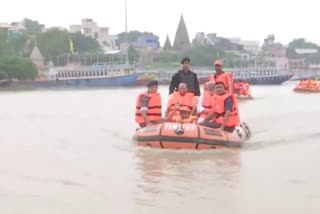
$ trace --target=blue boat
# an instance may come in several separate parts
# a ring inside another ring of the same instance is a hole
[[[145,73],[139,71],[133,66],[128,64],[106,63],[101,63],[88,66],[80,66],[76,65],[61,67],[57,67],[50,69],[48,79],[46,80],[25,81],[19,82],[12,82],[10,86],[39,87],[109,87],[130,86],[134,86],[139,77]]]
[[[226,68],[223,70],[232,72],[235,80],[245,80],[251,85],[280,85],[285,82],[289,80],[294,74],[288,71],[288,69],[283,69],[268,67],[263,67],[257,68]],[[200,84],[202,84],[209,81],[210,76],[216,71],[204,69],[206,70],[198,69],[192,70],[197,73],[198,79]],[[157,74],[160,84],[166,85],[170,84],[173,73],[171,72],[157,72]]]
[[[301,80],[307,78],[311,78],[314,76],[312,74],[306,73],[299,73],[301,74],[296,74],[289,80],[292,81],[296,81]]]
[[[251,85],[280,85],[285,82],[292,78],[294,74],[293,74],[286,69],[281,70],[283,69],[270,68],[266,67],[265,68],[261,67],[263,68],[259,68],[249,69],[250,68],[242,69],[234,69],[233,72],[235,81],[236,80],[241,80],[239,79],[245,80]]]
[[[261,68],[259,69],[255,69],[251,70],[249,69],[237,70],[233,71],[235,80],[239,80],[241,79],[245,80],[251,85],[280,85],[285,82],[295,75],[287,71],[283,71],[278,69],[272,68]]]

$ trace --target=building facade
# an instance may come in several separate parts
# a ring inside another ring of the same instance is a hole
[[[110,27],[99,27],[97,23],[98,22],[93,21],[93,19],[87,18],[83,19],[82,20],[81,25],[70,25],[69,30],[69,31],[73,33],[80,32],[84,35],[92,38],[97,40],[104,51],[105,52],[113,51],[118,49],[117,45],[116,44],[117,36],[113,35],[110,35],[109,31]]]

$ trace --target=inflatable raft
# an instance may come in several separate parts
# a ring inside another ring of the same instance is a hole
[[[318,89],[303,88],[294,88],[293,91],[297,93],[320,93],[320,88]]]
[[[250,87],[249,83],[245,80],[234,80],[233,85],[233,92],[236,97],[241,100],[242,99],[253,99],[253,97],[251,95]]]
[[[216,129],[206,127],[196,124],[184,124],[182,125],[177,123],[165,122],[165,123],[153,125],[148,127],[142,128],[137,130],[134,137],[134,141],[140,146],[157,148],[172,149],[196,149],[200,150],[207,149],[213,149],[224,148],[237,149],[241,148],[246,141],[251,137],[251,133],[249,128],[246,123],[242,123],[235,128],[234,132],[231,133]]]
[[[255,99],[250,95],[252,94],[248,95],[244,95],[234,94],[237,99],[240,100],[248,100]]]
[[[298,81],[296,86],[293,90],[293,92],[300,93],[320,93],[320,81],[318,81],[314,79],[306,79]]]

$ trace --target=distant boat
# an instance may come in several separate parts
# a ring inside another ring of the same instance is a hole
[[[68,67],[59,67],[54,69],[49,72],[49,77],[51,81],[55,81],[57,85],[78,86],[132,86],[138,78],[142,73],[138,72],[134,67],[128,64],[106,63],[98,63],[90,66]]]
[[[311,74],[295,74],[291,79],[290,77],[290,81],[296,81],[301,80],[306,78],[310,78],[314,76]]]
[[[134,86],[139,76],[143,75],[143,72],[139,72],[136,68],[127,64],[107,63],[101,63],[97,64],[94,64],[90,66],[71,65],[63,67],[57,67],[50,69],[49,74],[49,78],[46,80],[24,81],[20,81],[12,82],[11,85],[22,86],[45,87],[105,87],[128,86]]]
[[[286,69],[281,69],[266,67],[261,67],[259,68],[255,68],[249,69],[251,68],[241,69],[236,69],[233,71],[234,75],[234,79],[238,80],[243,79],[241,80],[245,80],[251,85],[279,85],[287,81],[291,78],[292,78],[294,74],[293,74]]]
[[[231,71],[234,75],[234,80],[245,80],[251,85],[279,85],[289,80],[294,74],[285,69],[279,69],[267,67],[262,67],[258,68],[241,68],[231,69],[225,68],[224,71]],[[213,70],[207,70],[209,69],[204,70],[200,69],[199,70],[195,69],[194,72],[197,73],[198,78],[200,85],[208,81],[210,77],[214,72]],[[166,72],[163,71],[159,72],[155,72],[160,83],[164,85],[170,84],[173,73],[171,72]]]
[[[260,67],[258,68],[247,68],[223,69],[226,71],[230,71],[233,73],[235,81],[236,80],[245,80],[251,85],[279,85],[289,80],[295,74],[293,74],[286,69],[281,69],[273,67]],[[208,81],[211,74],[206,76],[203,75],[198,78],[200,83],[203,83]]]

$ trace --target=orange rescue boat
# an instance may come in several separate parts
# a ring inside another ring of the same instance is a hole
[[[298,81],[298,82],[296,86],[293,90],[294,92],[299,93],[320,93],[320,81],[318,81],[314,79],[305,79]]]
[[[231,133],[223,131],[219,129],[215,129],[192,123],[179,124],[179,123],[166,122],[159,124],[153,125],[143,128],[137,130],[134,137],[134,141],[140,146],[157,148],[170,149],[195,149],[199,150],[210,149],[226,148],[233,149],[237,149],[241,148],[246,141],[251,137],[251,132],[249,128],[246,123],[242,123],[235,128],[234,132]],[[179,130],[182,126],[183,131]]]
[[[233,88],[235,96],[239,99],[253,99],[252,94],[251,96],[250,85],[246,80],[234,80],[233,84]]]

